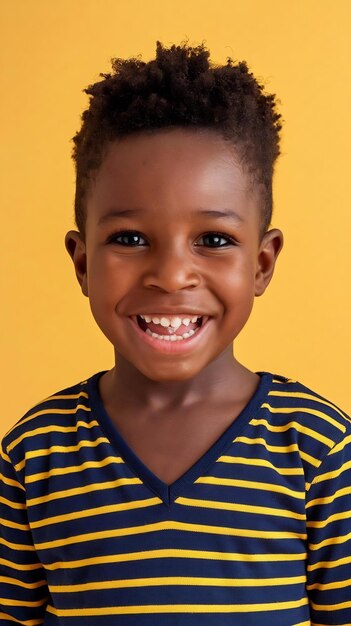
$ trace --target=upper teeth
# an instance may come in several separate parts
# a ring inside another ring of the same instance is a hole
[[[145,315],[141,315],[139,316],[148,323],[152,322],[155,324],[159,324],[164,327],[168,327],[170,326],[176,329],[180,327],[183,323],[187,327],[190,323],[190,322],[194,323],[203,316],[199,316],[187,317],[181,318],[177,316],[171,317],[153,317]]]

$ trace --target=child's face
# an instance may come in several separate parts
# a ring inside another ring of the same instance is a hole
[[[272,275],[276,258],[282,246],[282,236],[279,230],[272,230],[260,240],[260,222],[259,193],[241,167],[232,148],[218,135],[208,132],[200,134],[182,128],[147,134],[134,135],[110,144],[108,151],[88,194],[87,204],[86,243],[72,230],[66,235],[66,246],[74,261],[76,272],[84,294],[89,297],[92,312],[99,327],[114,346],[117,360],[120,355],[151,380],[186,380],[194,377],[221,354],[233,360],[232,343],[245,324],[250,314],[255,296],[263,293]],[[132,318],[138,314],[162,314],[166,310],[175,316],[178,312],[211,316],[194,345],[181,353],[167,354],[146,343]],[[232,212],[232,216],[227,218],[205,215],[205,211]],[[119,211],[132,212],[119,217],[112,214]],[[124,231],[135,231],[128,238]]]

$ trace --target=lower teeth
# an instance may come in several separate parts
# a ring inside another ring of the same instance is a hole
[[[170,341],[174,342],[175,341],[181,341],[190,337],[196,333],[199,329],[199,328],[194,329],[196,330],[189,330],[189,332],[182,335],[160,335],[156,333],[150,331],[150,329],[146,329],[146,331],[145,331],[148,335],[161,340]]]

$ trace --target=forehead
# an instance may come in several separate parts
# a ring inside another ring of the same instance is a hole
[[[183,129],[165,129],[151,134],[141,133],[108,143],[102,164],[91,184],[87,199],[87,222],[97,224],[106,213],[114,209],[143,209],[146,216],[158,216],[181,219],[191,216],[196,209],[218,209],[235,211],[242,219],[256,218],[258,213],[259,194],[253,185],[251,178],[240,163],[240,156],[233,145],[214,132],[208,131],[194,131]]]

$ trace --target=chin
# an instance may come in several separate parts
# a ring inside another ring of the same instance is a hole
[[[182,382],[191,380],[205,368],[200,368],[197,372],[193,369],[187,368],[184,363],[170,364],[169,368],[163,363],[158,370],[156,367],[155,369],[151,368],[145,369],[134,363],[130,364],[137,369],[145,377],[155,382],[165,383],[170,382]]]

